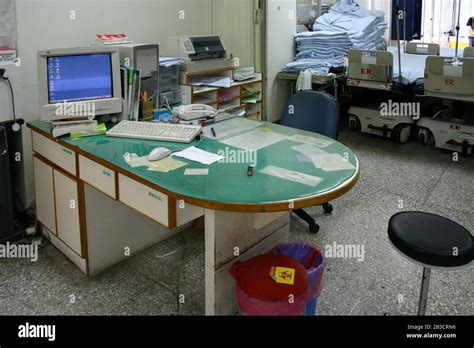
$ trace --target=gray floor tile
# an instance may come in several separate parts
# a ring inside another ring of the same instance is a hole
[[[455,210],[465,211],[471,213],[474,206],[474,165],[466,161],[469,160],[473,162],[472,159],[463,159],[456,163],[452,163],[435,186],[427,201],[428,204],[444,207],[446,211]]]
[[[18,316],[23,315],[32,315],[32,310],[28,305],[27,301],[13,294],[2,290],[0,298],[0,315],[14,315]]]
[[[168,315],[178,315],[178,297],[168,289],[156,284],[155,284],[141,293],[137,294],[129,301],[112,311],[112,315],[139,316]]]
[[[180,303],[179,306],[178,314],[180,315],[187,316],[200,316],[205,315],[205,303],[203,302],[197,302],[187,301],[184,303]]]
[[[205,260],[204,235],[202,231],[194,230],[189,230],[186,237],[184,259],[179,274],[179,281],[178,294],[184,296],[186,302],[190,301],[196,303],[205,303]]]
[[[16,294],[19,298],[23,298],[33,303],[41,303],[59,299],[64,299],[75,291],[75,284],[66,277],[58,269],[49,258],[40,258],[36,263],[26,263],[14,273],[7,276],[3,283],[6,288],[12,293]]]
[[[78,280],[75,284],[75,288],[73,293],[76,297],[76,302],[73,306],[75,312],[84,313],[94,313],[103,310],[105,315],[110,310],[119,306],[134,298],[135,295],[150,287],[153,283],[151,279],[136,270],[127,264],[120,263],[109,270],[93,278],[89,278]]]
[[[184,250],[185,240],[182,232],[148,249],[126,261],[127,264],[142,274],[144,274],[155,282],[160,284],[173,291],[176,291],[179,279],[179,271],[182,265],[184,256]]]

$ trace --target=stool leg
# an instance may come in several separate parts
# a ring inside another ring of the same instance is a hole
[[[419,305],[418,312],[418,316],[423,316],[425,315],[428,297],[431,269],[429,268],[423,268],[423,275],[421,289]]]

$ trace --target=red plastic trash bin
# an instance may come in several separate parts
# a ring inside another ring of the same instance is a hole
[[[295,315],[302,315],[306,302],[310,295],[307,272],[303,265],[292,258],[284,255],[266,254],[254,257],[247,261],[243,262],[237,261],[229,270],[230,274],[236,279],[236,294],[238,303],[243,313],[247,315],[259,316],[268,315],[280,316]]]

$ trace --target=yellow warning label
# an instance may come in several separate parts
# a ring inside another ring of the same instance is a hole
[[[271,272],[270,274],[271,278],[275,280],[275,282],[282,284],[294,285],[295,280],[295,276],[296,270],[291,268],[281,267],[272,267]]]

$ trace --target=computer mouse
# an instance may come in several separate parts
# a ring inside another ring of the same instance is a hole
[[[150,153],[148,156],[148,161],[153,162],[158,161],[167,157],[171,155],[172,153],[172,151],[166,148],[160,147],[161,148],[156,148],[150,152]]]

